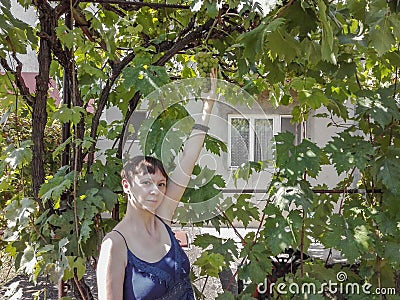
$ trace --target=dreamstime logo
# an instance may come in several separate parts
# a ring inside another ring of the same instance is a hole
[[[221,175],[226,185],[232,187],[235,180],[234,175],[236,169],[228,167],[231,151],[239,151],[234,155],[251,158],[250,153],[254,152],[254,145],[249,143],[249,134],[254,136],[256,131],[255,124],[247,121],[246,115],[250,112],[257,112],[259,119],[268,120],[267,116],[255,98],[238,86],[222,80],[217,80],[217,99],[214,99],[214,107],[210,119],[208,137],[206,141],[213,151],[202,151],[197,161],[202,167],[192,178],[188,187],[202,194],[195,195],[187,202],[179,204],[175,217],[178,221],[185,223],[194,223],[210,219],[229,208],[235,201],[231,195],[226,196],[218,185],[219,192],[209,193],[208,186],[216,187],[215,182],[221,182]],[[202,94],[208,90],[210,83],[210,78],[191,78],[172,82],[157,89],[144,98],[140,107],[148,112],[146,120],[142,123],[137,131],[132,130],[132,126],[127,126],[124,134],[123,157],[124,164],[130,159],[139,155],[154,155],[162,161],[168,172],[181,167],[182,147],[190,134],[193,124],[202,117]],[[253,174],[251,180],[251,186],[246,183],[240,182],[240,186],[236,188],[236,194],[240,194],[245,189],[256,187],[261,180],[259,174]],[[222,149],[220,141],[228,145],[233,136],[239,146],[227,148],[228,153],[215,154],[216,147]],[[262,126],[264,130],[272,133],[271,124],[263,122]],[[273,150],[274,140],[272,135],[268,148]],[[135,124],[135,114],[131,118],[128,124]],[[235,124],[232,120],[229,116],[233,116]],[[175,180],[175,184],[182,184]],[[163,201],[172,201],[170,198]]]
[[[366,282],[362,284],[353,282],[344,282],[348,280],[347,272],[339,271],[336,275],[337,282],[330,281],[319,284],[312,282],[305,282],[301,283],[291,282],[292,283],[281,282],[277,284],[272,282],[269,286],[266,278],[264,282],[257,285],[257,291],[261,294],[267,294],[271,295],[275,292],[279,294],[322,294],[326,293],[331,294],[359,295],[362,294],[369,295],[373,294],[378,295],[396,295],[396,288],[385,288],[383,287],[372,289],[372,284]]]
[[[341,271],[337,273],[336,277],[339,282],[342,282],[347,280],[347,276],[346,272],[342,271]]]

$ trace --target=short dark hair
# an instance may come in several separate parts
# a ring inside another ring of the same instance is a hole
[[[158,159],[154,157],[150,156],[135,156],[127,161],[124,165],[121,172],[121,177],[127,179],[128,181],[132,181],[134,175],[141,174],[155,174],[159,170],[165,178],[168,179],[168,175],[164,168],[163,163]]]

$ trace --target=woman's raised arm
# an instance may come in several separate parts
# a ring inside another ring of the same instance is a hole
[[[172,220],[173,215],[178,204],[186,188],[191,176],[192,172],[197,161],[204,142],[205,136],[207,132],[211,113],[216,98],[217,78],[217,69],[212,69],[210,74],[211,76],[211,81],[210,90],[206,93],[202,93],[203,106],[202,111],[201,118],[197,120],[188,139],[184,143],[182,156],[175,169],[170,176],[167,185],[167,189],[164,201],[157,211],[158,215],[168,220]]]

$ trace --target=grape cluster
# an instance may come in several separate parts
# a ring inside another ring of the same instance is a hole
[[[197,70],[201,78],[202,77],[209,77],[210,72],[212,68],[217,68],[218,66],[218,59],[213,57],[211,52],[199,52],[195,55],[195,59],[197,63]]]

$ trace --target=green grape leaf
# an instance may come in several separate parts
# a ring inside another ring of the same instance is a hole
[[[400,256],[400,245],[398,241],[386,241],[384,244],[384,257],[387,258],[390,263],[393,267],[393,268],[397,269],[400,267],[400,263],[398,259]]]
[[[295,37],[284,30],[280,29],[276,29],[278,30],[272,31],[268,34],[266,38],[268,47],[271,52],[273,58],[277,57],[284,60],[288,63],[292,61],[297,57],[301,56],[301,50],[299,42],[295,38]]]
[[[210,215],[218,215],[222,209],[226,206],[226,202],[223,198],[223,194],[221,189],[225,187],[225,181],[221,175],[215,175],[215,170],[211,170],[206,167],[202,168],[196,166],[193,171],[193,175],[182,197],[181,201],[187,205],[178,207],[175,216],[181,219],[193,219],[197,220],[203,217],[207,220]],[[210,221],[215,222],[214,218]]]
[[[70,122],[74,124],[78,124],[83,116],[87,113],[86,112],[84,108],[77,106],[76,106],[69,108],[66,104],[62,104],[59,109],[55,112],[53,114],[51,118],[52,121],[57,120],[58,120],[62,123],[65,123]]]
[[[236,257],[238,256],[238,250],[235,243],[232,239],[224,239],[208,234],[197,235],[192,244],[208,251],[212,253],[218,253],[224,256],[225,261],[229,261],[233,260],[233,256]],[[207,249],[210,245],[211,249]]]
[[[349,131],[345,131],[340,133],[329,142],[324,149],[331,159],[336,170],[338,174],[351,170],[353,167],[357,167],[358,169],[363,170],[366,168],[369,163],[374,152],[373,146],[361,136],[356,136],[350,135]]]
[[[254,173],[252,172],[261,172],[264,168],[264,163],[262,162],[246,162],[236,169],[234,175],[234,182],[236,187],[238,179],[243,179],[247,182],[252,174]]]
[[[298,99],[300,104],[305,105],[313,109],[317,109],[321,107],[321,105],[326,105],[330,102],[324,92],[319,89],[315,88],[314,88],[310,90],[300,90],[298,93]]]
[[[36,205],[35,201],[32,199],[28,198],[24,198],[19,201],[13,201],[4,208],[5,217],[9,220],[12,220],[20,226],[24,226],[29,224],[30,222],[30,218],[31,214],[35,211]]]
[[[270,255],[267,250],[263,243],[257,243],[252,245],[249,254],[248,259],[249,257],[249,263],[244,266],[243,270],[239,273],[239,277],[246,280],[246,279],[251,278],[252,282],[259,283],[263,283],[267,275],[272,272],[272,264],[269,258]]]
[[[334,44],[334,36],[332,27],[330,23],[327,18],[327,8],[325,2],[322,0],[318,0],[317,3],[318,7],[319,19],[321,23],[322,30],[321,49],[322,59],[328,62],[335,64],[337,63],[336,58]]]
[[[10,14],[11,2],[9,1],[2,0],[1,3],[3,7],[1,8],[3,12],[4,15],[7,16],[12,16],[11,12]],[[6,12],[6,13],[4,12],[5,10]]]
[[[391,65],[395,66],[400,67],[400,51],[396,50],[397,51],[393,51],[386,53],[383,57],[384,59],[388,59]],[[400,27],[400,24],[399,25]]]
[[[282,211],[286,210],[290,210],[289,207],[293,204],[300,206],[306,211],[311,207],[315,195],[308,185],[308,182],[304,181],[300,181],[297,186],[283,185],[279,183],[274,184],[272,189],[273,193],[273,197],[272,198],[275,206],[276,206]]]
[[[367,120],[370,115],[373,119],[373,121],[383,128],[388,125],[392,122],[392,118],[396,119],[400,119],[400,113],[399,113],[396,101],[393,97],[393,92],[392,88],[380,88],[375,91],[370,91],[364,90],[357,94],[358,100],[356,110],[356,114],[359,120],[363,118]]]
[[[123,70],[124,81],[124,85],[126,89],[130,89],[133,87],[135,92],[140,92],[142,96],[146,96],[155,90],[159,89],[162,86],[170,82],[170,79],[167,73],[165,68],[157,66],[138,65],[134,67],[128,67]]]
[[[122,164],[121,160],[114,157],[114,158],[109,157],[107,160],[106,167],[106,174],[104,182],[104,185],[110,189],[114,191],[118,191],[121,190],[121,179],[120,172],[122,168]]]
[[[72,186],[74,173],[74,171],[67,173],[69,166],[65,166],[60,168],[56,174],[50,179],[41,186],[39,192],[39,197],[46,201],[50,199],[58,200],[62,194],[65,191]]]
[[[86,257],[93,257],[97,258],[99,254],[98,247],[98,246],[101,242],[101,238],[99,238],[97,234],[96,235],[94,230],[94,234],[92,231],[92,233],[86,241],[81,244],[83,252]]]
[[[265,66],[265,67],[268,71],[267,77],[268,81],[270,84],[274,84],[282,82],[285,80],[285,71],[279,61],[275,60],[273,62],[270,57],[266,56],[265,56],[261,58],[263,62]]]
[[[257,262],[253,261],[255,262],[251,262],[243,267],[242,271],[239,273],[241,278],[249,280],[247,279],[251,278],[254,281],[260,283],[264,282],[266,275],[267,275]]]
[[[199,174],[194,173],[195,177],[191,179],[185,192],[182,200],[187,201],[191,203],[200,203],[221,195],[219,188],[225,187],[225,181],[221,175],[215,175],[216,171],[205,167],[196,169],[199,170]]]
[[[54,159],[63,152],[68,145],[73,141],[73,136],[71,136],[68,138],[55,149],[52,154],[53,159]]]
[[[17,53],[23,54],[27,54],[27,45],[23,43],[21,43],[21,40],[26,40],[27,37],[24,30],[17,27],[8,28],[7,36],[8,38],[7,44],[8,44],[12,47],[12,51],[14,51]]]
[[[348,109],[345,105],[343,101],[341,99],[337,99],[338,95],[336,94],[332,96],[335,98],[330,97],[330,101],[327,105],[326,108],[334,114],[346,120],[349,118],[349,114]],[[340,97],[342,97],[343,94],[345,98],[346,97],[348,96],[345,93],[342,88],[339,88]]]
[[[262,21],[261,25],[258,26],[254,29],[239,36],[238,41],[244,48],[243,54],[248,60],[253,61],[257,58],[259,53],[262,53],[263,48],[265,47],[265,43],[270,35],[274,32],[284,23],[284,19],[280,18],[276,18],[271,21],[267,20]],[[281,38],[277,41],[268,42],[277,46],[276,42],[281,42]],[[281,44],[281,51],[283,48]]]
[[[31,148],[30,148],[33,144],[31,140],[26,140],[21,143],[20,147],[16,148],[13,144],[9,145],[5,151],[6,155],[4,162],[10,166],[13,169],[27,165],[31,162],[32,158],[32,152]]]
[[[106,171],[107,171],[101,160],[97,160],[92,164],[90,172],[91,171],[93,175],[93,179],[98,183],[102,183],[105,177]],[[89,178],[89,182],[91,182]]]
[[[366,16],[366,11],[367,1],[365,0],[352,0],[348,1],[348,7],[350,11],[351,14],[356,18],[361,21],[364,21]]]
[[[86,243],[88,239],[89,239],[91,235],[90,234],[92,231],[91,225],[94,223],[89,219],[84,219],[81,225],[80,224],[79,237],[79,243]],[[89,218],[90,215],[86,217]],[[94,217],[94,214],[93,215]]]
[[[35,266],[38,263],[37,258],[35,254],[35,250],[33,245],[26,244],[26,248],[25,248],[21,257],[20,264],[20,268],[26,272],[28,274],[33,274]]]
[[[377,213],[374,217],[374,219],[378,225],[381,232],[386,235],[394,236],[398,233],[398,229],[396,223],[396,221],[391,214],[387,212],[382,211]]]
[[[265,226],[263,231],[264,235],[267,239],[267,244],[269,248],[272,252],[272,255],[276,255],[284,251],[285,249],[290,248],[295,244],[293,238],[293,236],[291,232],[287,230],[288,228],[287,219],[286,221],[280,213],[274,217],[267,217],[264,227]]]
[[[104,187],[100,189],[97,195],[99,195],[102,199],[102,201],[104,201],[106,209],[109,211],[112,211],[118,201],[118,194],[115,193],[110,189],[106,187]]]
[[[140,126],[138,134],[140,142],[140,146],[143,153],[147,155],[155,154],[155,156],[161,158],[167,169],[173,168],[174,159],[181,150],[184,140],[189,133],[193,123],[187,111],[183,105],[176,103],[166,108],[155,118],[148,118]]]
[[[287,20],[286,24],[290,29],[294,29],[299,30],[301,37],[306,36],[311,32],[317,30],[317,21],[316,16],[310,8],[302,7],[302,2],[294,2],[291,6],[287,8],[285,14],[283,15]],[[304,22],[305,19],[308,22]]]
[[[109,157],[107,160],[105,165],[100,161],[102,160],[97,160],[93,163],[91,167],[91,171],[93,174],[93,178],[97,183],[101,184],[110,189],[114,191],[121,191],[121,183],[120,185],[121,179],[120,172],[122,168],[122,161],[114,157]],[[87,179],[89,184],[93,184],[90,179]]]
[[[298,91],[305,90],[310,90],[315,86],[317,82],[315,78],[311,77],[296,77],[291,80],[290,86],[294,89]]]
[[[251,221],[258,221],[260,217],[259,211],[256,205],[250,201],[252,197],[250,194],[243,194],[235,195],[236,199],[237,198],[236,202],[225,211],[225,214],[230,221],[236,220],[242,223],[246,229]]]
[[[378,26],[372,30],[369,34],[369,39],[371,47],[377,51],[379,57],[380,56],[381,56],[389,51],[396,42],[394,37],[391,31],[391,29],[386,22],[381,25],[383,26]]]
[[[194,263],[194,265],[200,267],[200,275],[209,275],[209,276],[218,278],[218,275],[226,265],[224,259],[224,258],[221,254],[217,253],[209,253],[209,251],[204,251],[200,256]]]
[[[321,240],[325,247],[330,248],[334,248],[341,251],[341,252],[349,261],[351,263],[357,259],[364,253],[368,252],[370,241],[370,233],[365,224],[362,224],[362,220],[355,218],[353,219],[345,217],[341,215],[333,215],[330,219],[330,230],[326,234],[322,236]]]
[[[379,181],[380,180],[393,194],[400,194],[400,188],[399,184],[400,180],[400,169],[398,164],[400,156],[400,149],[393,146],[389,146],[386,152],[382,156],[377,159],[373,165],[372,170],[373,173]]]
[[[217,7],[217,2],[215,1],[205,1],[205,3],[207,14],[210,18],[214,18],[218,16],[218,13],[219,11]]]
[[[337,281],[337,271],[332,268],[330,269],[323,265],[323,261],[317,260],[314,261],[303,265],[303,270],[305,274],[312,278],[317,278],[321,281],[328,282],[329,280],[333,282]]]
[[[393,32],[394,35],[397,40],[400,38],[400,21],[398,17],[398,14],[390,14],[388,17],[388,21],[390,22],[392,26]]]
[[[56,34],[57,36],[63,44],[67,46],[68,49],[72,49],[73,45],[74,47],[75,36],[74,32],[72,30],[68,29],[66,25],[61,25],[56,28]]]
[[[321,164],[325,164],[327,160],[326,156],[320,148],[314,143],[307,139],[305,139],[297,146],[293,145],[294,135],[288,131],[275,136],[276,146],[276,165],[288,180],[288,184],[293,184],[306,173],[310,176],[315,178],[321,169]]]
[[[90,65],[92,64],[87,63],[85,64],[81,64],[81,66],[80,71],[82,75],[80,76],[85,76],[86,74],[90,77],[94,77],[100,79],[106,80],[107,79],[107,75],[100,69],[95,66]]]
[[[87,194],[81,196],[79,200],[77,200],[77,215],[79,220],[89,219],[91,222],[92,216],[93,218],[95,214],[99,212],[99,210],[104,208],[104,206],[103,199],[97,194],[98,190],[98,189],[94,188],[90,190],[86,193]]]
[[[85,275],[86,269],[86,262],[83,257],[71,256],[67,256],[68,264],[68,268],[65,269],[64,272],[63,280],[66,280],[74,278],[75,270],[79,279],[83,278],[84,273]]]
[[[219,139],[215,137],[211,136],[207,134],[205,138],[204,145],[207,150],[211,152],[220,156],[221,154],[221,152],[227,152],[227,147],[225,143]]]

